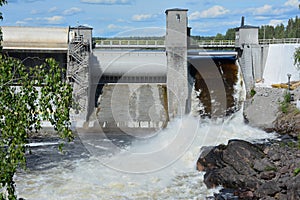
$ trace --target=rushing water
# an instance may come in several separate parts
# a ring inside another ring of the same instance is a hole
[[[81,199],[203,199],[212,195],[220,189],[218,188],[208,190],[203,182],[204,173],[196,170],[196,163],[202,147],[228,143],[228,139],[242,139],[250,141],[262,141],[276,136],[245,125],[241,110],[223,119],[200,119],[197,115],[199,108],[199,91],[193,90],[192,95],[192,114],[172,120],[165,129],[156,132],[149,137],[139,138],[135,137],[126,141],[123,137],[115,135],[113,140],[109,135],[91,132],[92,138],[85,137],[83,133],[79,135],[82,143],[76,144],[80,148],[84,147],[89,151],[90,155],[71,160],[57,161],[55,167],[16,173],[16,181],[18,196],[27,199]],[[238,101],[243,97],[241,85],[235,84],[233,97]],[[240,81],[240,75],[237,80]]]
[[[238,138],[248,140],[252,140],[263,139],[272,137],[271,135],[259,130],[250,127],[244,124],[241,113],[236,113],[233,117],[225,120],[213,121],[209,120],[199,123],[199,119],[191,116],[187,116],[181,120],[177,120],[171,123],[168,128],[146,143],[143,141],[137,141],[132,143],[128,150],[149,152],[167,145],[169,140],[177,134],[176,127],[180,126],[185,134],[191,131],[195,132],[195,138],[190,138],[191,142],[183,153],[178,159],[154,172],[136,174],[113,169],[103,162],[104,157],[92,156],[88,158],[62,162],[56,167],[51,169],[39,171],[29,171],[25,173],[18,173],[16,179],[18,195],[26,199],[203,199],[208,196],[211,196],[215,190],[208,190],[203,182],[203,173],[196,171],[195,164],[200,152],[201,147],[226,143],[229,139]],[[121,151],[112,157],[127,157]],[[144,166],[140,166],[142,170]]]

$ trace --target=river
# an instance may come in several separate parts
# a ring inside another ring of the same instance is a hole
[[[42,162],[43,158],[38,156],[30,160],[31,164],[27,171],[17,173],[15,178],[18,196],[30,200],[53,199],[126,199],[204,199],[212,195],[221,188],[207,189],[203,181],[204,173],[196,170],[196,163],[202,147],[225,144],[231,139],[240,139],[261,142],[275,137],[275,135],[253,128],[245,124],[241,110],[222,118],[199,118],[199,92],[195,89],[198,85],[194,85],[192,97],[192,113],[172,120],[165,129],[155,131],[152,135],[138,137],[128,131],[126,137],[119,133],[81,133],[79,130],[76,142],[66,146],[67,157],[73,159],[61,159],[58,152],[55,159]],[[41,142],[41,148],[32,148],[32,155],[50,156],[46,152],[55,152],[57,145],[53,143],[43,146]],[[237,98],[239,102],[242,97],[242,86],[237,85],[229,90],[235,92],[229,99]],[[77,156],[72,156],[72,152],[77,152]],[[71,147],[72,151],[67,150]],[[240,80],[239,76],[236,81]]]

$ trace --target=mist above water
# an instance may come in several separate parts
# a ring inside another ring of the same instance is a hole
[[[30,171],[17,173],[16,180],[18,195],[26,199],[137,199],[203,199],[208,196],[212,196],[219,188],[208,190],[203,182],[204,173],[196,171],[196,162],[204,146],[214,146],[220,144],[227,144],[228,140],[233,139],[240,139],[251,141],[261,142],[275,137],[275,134],[270,134],[255,128],[245,125],[242,113],[242,109],[235,113],[223,118],[206,119],[200,118],[197,114],[202,105],[199,101],[199,91],[192,90],[192,111],[190,115],[186,115],[172,120],[165,129],[152,133],[151,137],[137,138],[122,146],[118,146],[113,143],[109,136],[102,133],[95,140],[87,140],[83,137],[79,138],[86,147],[92,143],[94,148],[98,148],[102,153],[100,155],[90,150],[90,157],[69,161],[59,162],[57,167],[40,171]],[[236,84],[234,87],[232,97],[237,102],[243,101],[244,94],[242,84]],[[237,78],[237,83],[241,82],[241,77],[239,74]],[[126,134],[131,135],[130,131]]]

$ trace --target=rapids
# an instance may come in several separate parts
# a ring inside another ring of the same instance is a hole
[[[246,125],[243,118],[242,109],[226,117],[211,119],[199,117],[198,111],[203,105],[199,100],[199,92],[194,89],[192,93],[192,110],[191,114],[174,119],[168,124],[167,128],[152,133],[150,137],[132,137],[126,142],[122,136],[116,134],[112,140],[108,133],[90,133],[90,138],[79,132],[80,143],[75,143],[75,149],[83,146],[89,152],[89,156],[70,160],[56,161],[55,167],[46,168],[42,170],[29,169],[24,172],[18,172],[15,177],[18,196],[30,200],[53,199],[70,199],[75,200],[90,199],[205,199],[221,188],[208,189],[203,182],[204,173],[196,170],[196,162],[201,152],[201,148],[205,146],[212,146],[220,144],[225,144],[231,139],[241,139],[249,141],[263,142],[276,136]],[[238,102],[243,101],[244,95],[242,84],[236,84],[233,89],[234,93],[231,98]],[[239,72],[236,83],[242,82]],[[45,150],[50,147],[44,146]],[[126,134],[131,135],[128,131]]]

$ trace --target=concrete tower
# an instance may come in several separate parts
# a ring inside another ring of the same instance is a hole
[[[187,14],[188,9],[180,9],[176,8],[166,10],[166,43],[167,65],[167,80],[168,102],[168,107],[169,117],[173,117],[180,116],[184,114],[189,112],[190,102],[188,92],[188,80],[187,57],[187,21],[188,23]]]
[[[235,48],[239,55],[239,63],[240,63],[246,88],[247,93],[249,93],[252,88],[254,87],[255,81],[257,79],[261,79],[262,77],[261,62],[261,48],[259,45],[258,37],[258,33],[259,27],[245,25],[245,19],[243,16],[241,22],[241,27],[236,28],[236,35]]]

